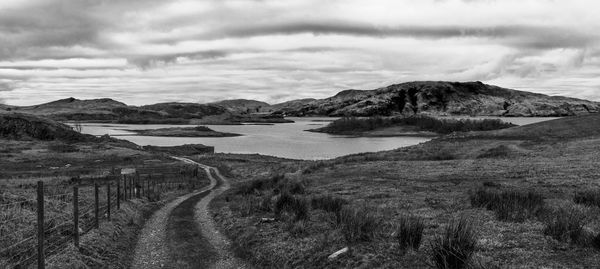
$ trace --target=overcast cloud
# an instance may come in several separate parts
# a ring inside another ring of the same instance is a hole
[[[549,94],[600,100],[600,20],[598,14],[600,2],[593,0],[554,1],[550,0],[371,0],[367,1],[349,0],[209,0],[187,1],[143,0],[1,0],[0,5],[0,100],[12,105],[29,105],[67,97],[86,98],[110,97],[131,104],[143,104],[167,101],[187,101],[208,102],[220,99],[243,98],[275,102],[311,97],[323,98],[345,89],[371,89],[395,83],[417,80],[481,81],[500,86]]]

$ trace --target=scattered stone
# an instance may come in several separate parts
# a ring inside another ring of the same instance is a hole
[[[347,252],[348,252],[349,248],[347,247],[345,247],[341,249],[330,255],[328,258],[330,260],[336,259],[337,257]]]

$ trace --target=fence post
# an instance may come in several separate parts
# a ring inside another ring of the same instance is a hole
[[[94,184],[95,202],[95,227],[96,229],[99,228],[99,197],[98,184],[96,181]]]
[[[129,177],[129,183],[128,181],[129,189],[129,199],[132,199],[133,197],[133,177]]]
[[[118,211],[120,208],[120,202],[121,196],[120,198],[121,192],[120,185],[120,181],[119,177],[116,177],[116,183],[117,189],[116,198],[116,207]]]
[[[44,244],[44,185],[42,181],[38,181],[37,184],[37,224],[38,232],[37,237],[38,243],[37,241],[38,247],[37,251],[38,261],[38,269],[45,269]]]
[[[110,180],[106,186],[107,194],[107,218],[110,222],[111,216],[111,191]]]
[[[78,186],[74,186],[73,189],[73,242],[75,247],[79,249],[79,216],[78,195]]]

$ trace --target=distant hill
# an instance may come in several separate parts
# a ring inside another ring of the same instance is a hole
[[[0,110],[0,113],[15,112],[37,115],[60,121],[78,121],[144,124],[237,124],[245,122],[258,122],[265,123],[288,122],[279,115],[271,115],[267,113],[263,115],[252,115],[231,110],[222,105],[212,104],[184,103],[175,102],[154,104],[141,106],[132,106],[110,99],[101,99],[81,100],[73,98],[68,98],[38,105],[18,107],[14,106]],[[252,101],[258,104],[263,102]]]
[[[279,106],[278,110],[285,111],[287,115],[298,116],[340,116],[411,115],[419,113],[435,115],[507,116],[569,116],[600,112],[600,103],[572,98],[553,96],[503,88],[478,82],[444,82],[424,81],[422,82],[411,82],[393,85],[373,90],[349,90],[343,91],[332,97],[289,106]]]
[[[288,101],[281,103],[275,104],[265,107],[264,107],[260,110],[263,112],[283,112],[285,113],[292,112],[296,111],[301,108],[305,105],[312,102],[318,100],[313,98],[308,98],[306,99],[300,99]]]
[[[225,100],[217,102],[209,103],[211,105],[215,105],[223,107],[230,111],[235,113],[246,114],[255,113],[260,112],[262,108],[271,106],[268,103],[254,100],[242,99],[232,99],[230,100]]]

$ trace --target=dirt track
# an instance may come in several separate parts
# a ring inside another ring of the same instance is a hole
[[[154,213],[143,229],[137,244],[132,268],[249,268],[244,263],[234,257],[229,250],[229,240],[219,233],[208,211],[208,205],[212,199],[229,188],[229,184],[216,168],[197,163],[185,158],[175,158],[184,162],[197,165],[205,170],[211,181],[210,185],[196,192],[188,194],[176,199]],[[214,171],[214,177],[210,170]]]

